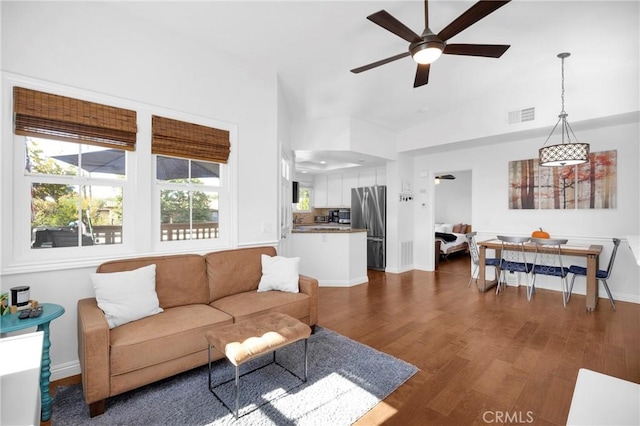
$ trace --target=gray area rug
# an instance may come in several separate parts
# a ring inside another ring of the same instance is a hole
[[[52,425],[228,425],[350,425],[365,414],[418,371],[417,367],[324,328],[318,327],[309,340],[308,353],[308,382],[303,382],[278,364],[285,366],[298,376],[303,377],[304,342],[298,342],[277,351],[277,364],[271,364],[272,354],[242,365],[241,374],[257,369],[241,377],[240,417],[237,421],[229,411],[208,389],[208,370],[205,366],[109,399],[105,414],[93,418],[89,417],[88,408],[83,399],[81,385],[59,387],[56,392],[52,413]],[[233,383],[218,385],[234,377],[234,369],[225,359],[214,362],[213,379],[217,394],[227,405],[234,407],[235,396]]]

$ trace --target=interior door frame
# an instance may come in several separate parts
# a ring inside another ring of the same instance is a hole
[[[293,186],[294,164],[293,153],[281,147],[280,160],[280,192],[279,196],[280,200],[279,205],[279,234],[277,251],[280,256],[290,256],[291,244],[291,232],[293,225],[292,190]]]

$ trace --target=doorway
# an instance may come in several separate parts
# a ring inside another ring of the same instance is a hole
[[[292,176],[293,170],[293,161],[291,153],[281,148],[280,187],[280,195],[279,232],[280,237],[278,241],[278,254],[282,256],[289,256],[290,252],[290,242],[292,226],[292,199],[293,181]]]
[[[472,194],[472,187],[471,183],[472,175],[472,170],[462,170],[460,171],[455,171],[436,173],[436,177],[440,176],[439,183],[435,184],[434,201],[434,223],[450,223],[455,224],[460,223],[471,224],[472,220],[472,206],[471,202]],[[453,179],[447,178],[448,177],[453,177]]]
[[[460,235],[470,231],[472,229],[459,230],[452,227],[458,224],[472,225],[472,170],[458,170],[456,171],[448,171],[435,174],[436,178],[434,188],[434,205],[433,224],[436,232],[443,232],[442,228],[435,225],[444,224],[452,229],[446,229],[445,233],[453,234],[458,237],[458,241],[447,243],[441,242],[440,249],[440,264],[443,260],[460,257],[468,258],[468,253],[464,236]]]

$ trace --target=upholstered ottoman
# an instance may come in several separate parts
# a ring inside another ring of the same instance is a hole
[[[205,334],[209,344],[208,349],[209,358],[208,367],[209,378],[208,383],[209,389],[234,415],[237,420],[239,413],[239,398],[240,392],[239,377],[239,366],[251,360],[268,353],[273,352],[273,363],[277,363],[276,358],[276,350],[295,342],[304,339],[304,378],[301,378],[281,364],[279,365],[304,382],[307,382],[308,356],[307,358],[308,340],[311,333],[311,328],[298,320],[282,313],[267,313],[232,324],[216,327]],[[222,352],[235,367],[235,410],[231,409],[216,393],[214,388],[220,385],[212,386],[212,358],[211,354],[212,348]],[[253,370],[242,375],[250,374]]]

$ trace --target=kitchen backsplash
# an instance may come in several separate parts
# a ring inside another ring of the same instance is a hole
[[[328,208],[315,208],[308,212],[293,212],[293,221],[294,225],[305,225],[314,224],[314,218],[317,216],[322,216],[329,217],[329,210],[333,210]]]

